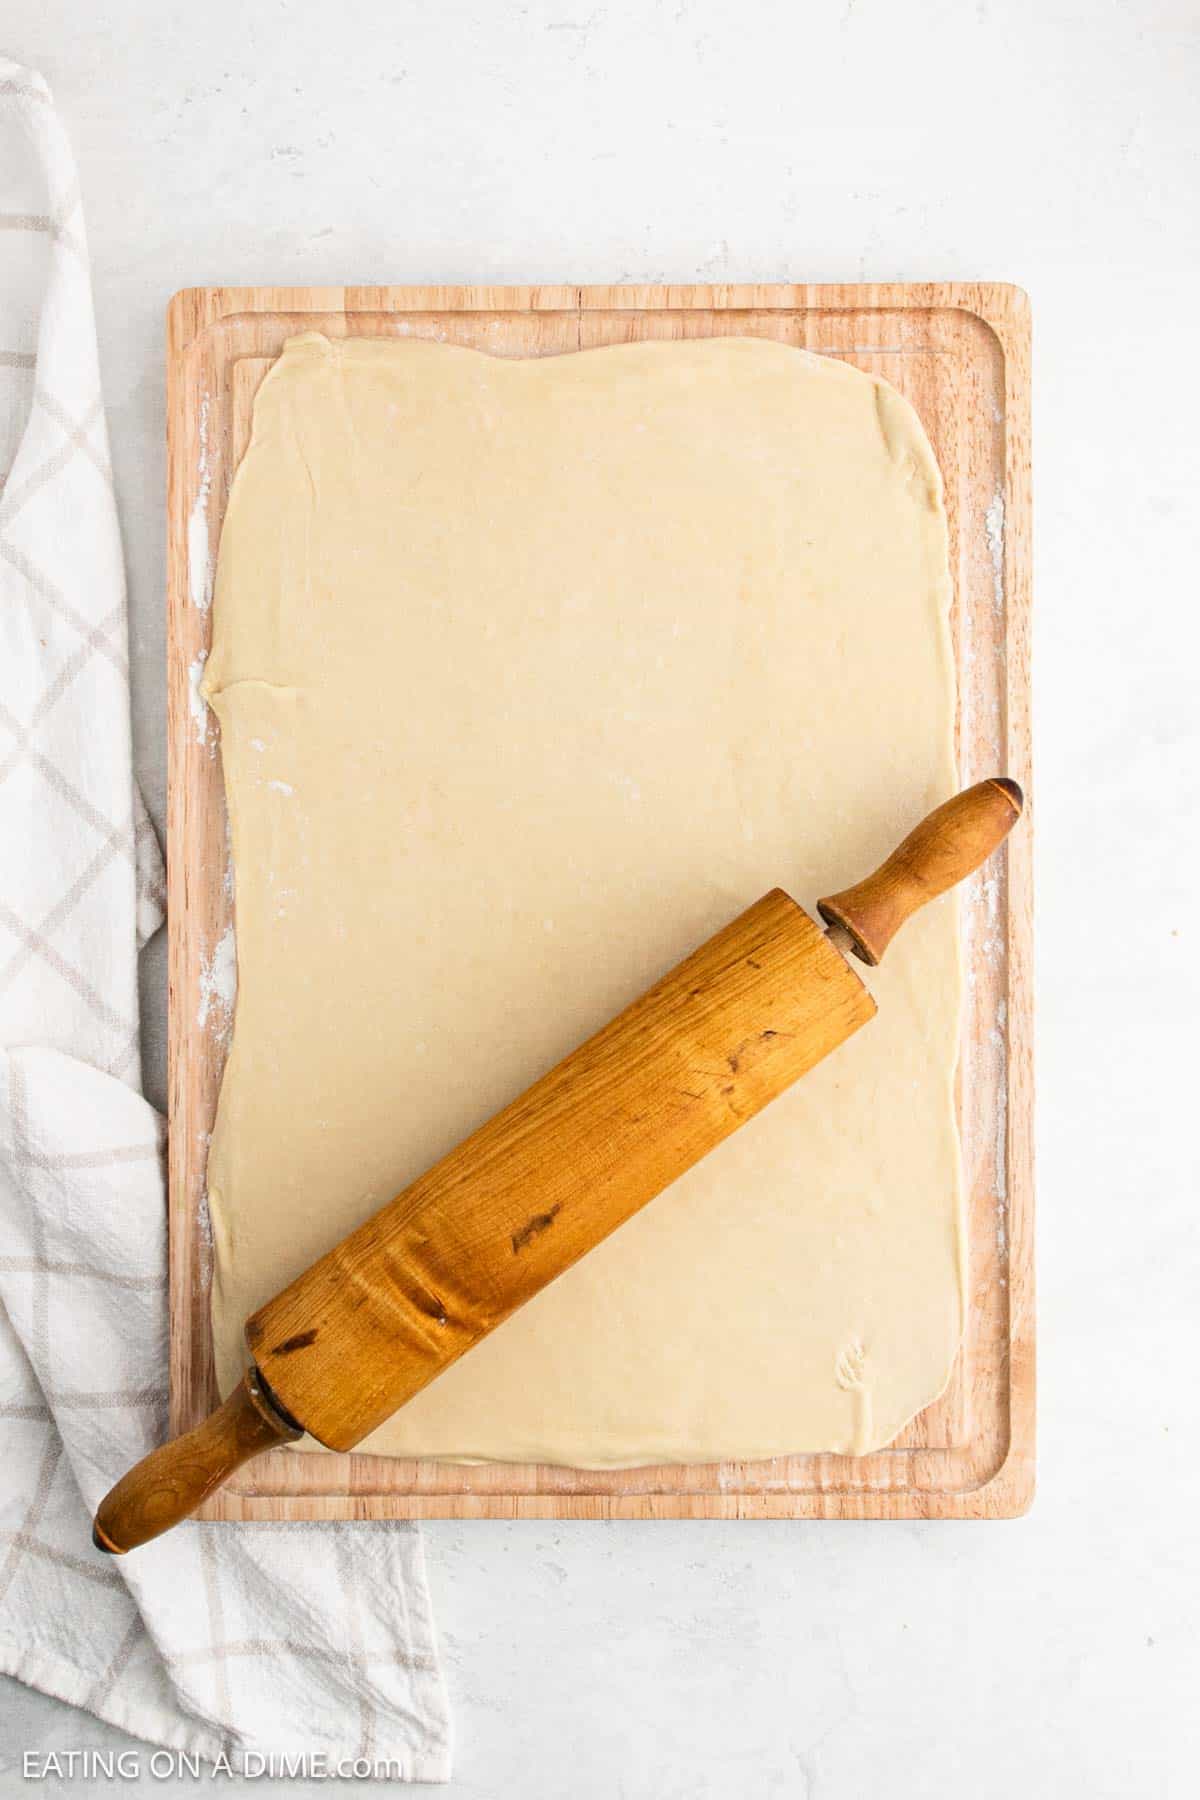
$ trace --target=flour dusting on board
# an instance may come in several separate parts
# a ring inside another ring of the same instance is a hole
[[[996,1231],[997,1249],[1001,1257],[1007,1256],[1008,1247],[1007,1215],[1008,1211],[1007,1180],[1007,1113],[1008,1093],[1006,1077],[1006,1045],[1007,1005],[1003,999],[997,1005],[994,1027],[989,1034],[989,1043],[997,1059],[999,1073],[996,1106],[995,1164]]]
[[[965,1124],[964,1137],[969,1141],[989,1140],[992,1153],[995,1247],[1003,1269],[1009,1255],[1008,1136],[1008,1005],[1005,997],[998,995],[990,1012],[991,1024],[984,1025],[978,1047],[979,1064],[977,1077],[968,1071],[965,1087],[972,1098],[972,1119]],[[1004,957],[1004,933],[1000,913],[1001,889],[998,875],[979,870],[963,884],[961,919],[963,962],[967,992],[974,998],[981,981],[989,981],[988,970],[996,971]],[[997,1275],[1001,1285],[1007,1285],[1007,1274]]]
[[[225,864],[222,880],[222,891],[232,911],[235,894],[235,875],[232,848],[232,828],[228,812],[226,812],[224,826]]]
[[[223,1040],[227,1038],[232,1021],[237,985],[236,945],[233,926],[229,925],[208,958],[203,958],[199,986],[199,1004],[196,1022],[200,1030],[206,1029],[212,1016],[216,1035]]]
[[[211,1281],[214,1259],[214,1236],[209,1199],[206,1187],[201,1187],[197,1200],[195,1219],[201,1281],[206,1285]],[[200,1131],[196,1134],[200,1166],[207,1175],[207,1160],[211,1144],[211,1132]]]
[[[199,451],[198,464],[198,490],[189,516],[187,536],[189,580],[189,596],[192,604],[202,612],[209,611],[212,595],[212,578],[209,543],[208,501],[211,489],[211,470],[208,440],[210,400],[206,394],[201,401],[198,420]]]
[[[1004,544],[1005,504],[1003,494],[997,491],[985,514],[985,529],[993,576],[993,604],[998,615],[1003,612],[1004,590],[1003,580],[1004,566]]]
[[[201,689],[208,653],[202,650],[189,666],[189,711],[197,743],[203,747],[210,744],[209,723],[209,710]]]

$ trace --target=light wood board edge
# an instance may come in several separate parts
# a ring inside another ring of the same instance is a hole
[[[168,310],[168,600],[172,620],[187,599],[188,577],[185,497],[197,443],[185,393],[184,352],[214,322],[245,312],[311,313],[391,310],[412,312],[804,309],[823,310],[956,308],[976,316],[993,331],[1003,352],[1006,390],[1004,579],[1007,643],[1006,771],[1022,783],[1031,805],[1008,850],[1007,954],[1009,962],[1007,1189],[1010,1272],[1009,1446],[1003,1465],[981,1487],[957,1493],[821,1492],[714,1494],[432,1494],[424,1493],[271,1495],[224,1492],[206,1507],[204,1517],[231,1519],[454,1517],[558,1518],[807,1517],[877,1518],[1016,1517],[1028,1509],[1034,1491],[1035,1345],[1033,1234],[1032,896],[1033,834],[1030,719],[1031,491],[1030,432],[1031,317],[1025,293],[1006,283],[971,283],[664,286],[192,288],[175,295]],[[188,812],[176,765],[190,718],[187,667],[172,655],[168,672],[169,802],[168,909],[178,912],[185,899]],[[189,1261],[174,1197],[180,1193],[187,1148],[171,1134],[170,1375],[173,1396],[195,1382],[194,1337],[185,1287]],[[170,1071],[171,1117],[183,1079],[180,975],[173,937],[170,961]]]

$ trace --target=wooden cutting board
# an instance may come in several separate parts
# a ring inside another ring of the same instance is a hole
[[[172,1431],[191,1428],[215,1405],[209,1315],[211,1252],[205,1189],[207,1149],[228,1041],[233,902],[216,725],[196,693],[210,639],[209,586],[230,478],[247,439],[254,392],[285,339],[308,328],[334,336],[424,336],[519,358],[650,338],[757,334],[838,357],[890,380],[920,413],[944,473],[955,593],[953,624],[959,680],[958,749],[962,785],[1001,771],[1030,788],[1029,655],[1030,558],[1029,313],[1023,293],[1000,283],[879,286],[193,289],[175,296],[168,313],[168,615],[170,1023],[170,1382]],[[809,1454],[760,1463],[596,1471],[502,1464],[471,1466],[279,1450],[253,1464],[202,1509],[205,1519],[307,1519],[413,1517],[1012,1517],[1028,1507],[1034,1484],[1034,1398],[1031,883],[1032,821],[1028,813],[1002,862],[966,884],[961,912],[968,972],[957,1087],[968,1221],[968,1327],[950,1388],[888,1448],[865,1458]]]

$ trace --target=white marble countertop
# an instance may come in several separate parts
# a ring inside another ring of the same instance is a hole
[[[426,1535],[458,1726],[456,1793],[478,1800],[786,1795],[807,1798],[1191,1795],[1200,1748],[1196,1441],[1197,1165],[1194,1120],[1200,710],[1196,680],[1200,384],[1193,341],[1200,304],[1200,22],[1192,0],[851,0],[784,7],[761,0],[474,0],[210,1],[6,0],[0,50],[42,70],[54,88],[77,151],[92,249],[103,368],[131,579],[138,769],[160,824],[163,804],[163,306],[177,287],[204,282],[1012,279],[1031,292],[1035,326],[1035,649],[1038,858],[1040,1493],[1030,1518],[1009,1525],[431,1524]],[[24,1749],[110,1746],[122,1740],[86,1715],[0,1683],[0,1773],[16,1792]],[[145,971],[151,1093],[162,1096],[162,946]]]

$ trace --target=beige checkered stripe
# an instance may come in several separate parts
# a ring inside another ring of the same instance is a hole
[[[65,1265],[55,1262],[46,1249],[44,1224],[39,1207],[30,1207],[34,1254],[29,1258],[3,1257],[4,1271],[29,1275],[33,1294],[31,1308],[32,1330],[25,1345],[34,1370],[40,1370],[41,1407],[25,1406],[19,1416],[36,1417],[47,1424],[46,1441],[32,1495],[19,1528],[0,1533],[9,1548],[0,1572],[0,1607],[23,1556],[51,1564],[98,1584],[124,1591],[119,1575],[82,1552],[69,1552],[38,1536],[38,1529],[62,1462],[64,1445],[53,1425],[55,1413],[63,1407],[105,1408],[134,1405],[164,1405],[166,1392],[161,1388],[135,1393],[128,1390],[87,1392],[58,1388],[52,1377],[48,1277],[78,1269],[90,1279],[113,1280],[113,1272],[99,1265]],[[68,1166],[76,1159],[72,1154],[57,1158],[36,1153],[30,1142],[25,1077],[15,1060],[9,1069],[9,1167],[19,1184],[34,1167],[50,1168],[59,1161]],[[120,1159],[160,1155],[159,1146],[129,1146]],[[113,1157],[112,1151],[93,1154]]]

